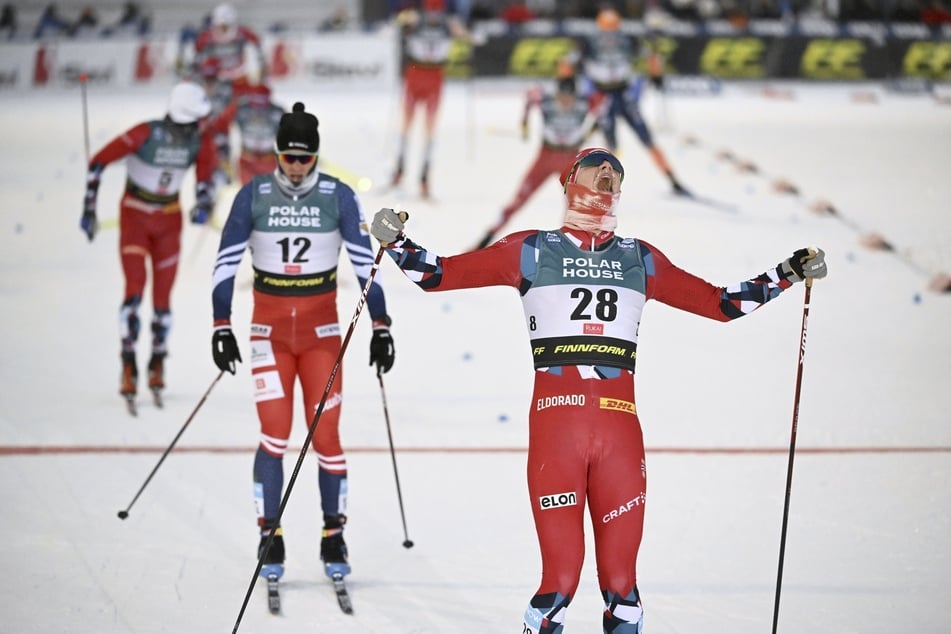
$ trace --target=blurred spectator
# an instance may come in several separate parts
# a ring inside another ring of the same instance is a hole
[[[151,20],[149,16],[143,13],[141,9],[137,3],[129,1],[124,4],[122,13],[116,23],[103,29],[102,34],[107,36],[116,35],[146,35],[151,29]]]
[[[345,30],[351,25],[351,19],[345,6],[338,6],[330,17],[323,20],[318,26],[318,31],[324,32]]]
[[[875,21],[882,19],[881,6],[881,2],[874,0],[840,0],[840,7],[838,17],[840,22],[859,21]]]
[[[16,34],[17,26],[16,10],[12,4],[7,3],[3,5],[2,12],[0,15],[0,38],[9,40],[14,38]]]
[[[919,22],[922,18],[921,14],[924,3],[920,0],[886,0],[882,3],[883,9],[883,15],[880,17],[886,21],[901,22]]]
[[[492,2],[487,0],[475,0],[471,3],[471,7],[469,13],[469,22],[475,22],[481,20],[490,20],[495,18],[495,8]]]
[[[68,35],[72,37],[90,37],[97,34],[99,21],[95,11],[90,5],[83,7],[79,16],[76,21],[68,29]]]
[[[934,25],[947,24],[951,23],[951,9],[945,0],[932,0],[921,10],[921,18],[924,23],[930,25]]]
[[[535,18],[536,17],[530,8],[526,4],[525,0],[511,0],[501,11],[499,17],[505,21],[509,26],[519,26]]]
[[[55,3],[50,3],[46,7],[40,17],[33,35],[34,39],[38,39],[47,36],[57,36],[66,33],[70,26],[59,16],[58,9]]]

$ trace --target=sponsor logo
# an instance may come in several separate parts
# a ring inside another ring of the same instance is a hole
[[[264,182],[259,184],[258,192],[263,195],[272,193],[272,182]]]
[[[257,273],[256,277],[262,284],[277,288],[305,288],[318,287],[322,285],[326,282],[326,278],[323,276],[312,278],[303,278],[283,279],[275,278],[263,273]]]
[[[910,44],[902,61],[902,68],[905,74],[915,76],[938,79],[947,79],[951,70],[951,42],[919,41]]]
[[[190,153],[188,148],[182,147],[172,147],[166,146],[157,148],[154,157],[154,163],[158,165],[179,166],[187,166],[190,161]]]
[[[860,79],[866,77],[861,65],[865,50],[865,44],[859,39],[817,39],[809,42],[801,57],[800,68],[803,77],[811,79]]]
[[[326,399],[323,412],[332,409],[339,406],[342,402],[342,395],[339,391]],[[319,404],[315,406],[314,412],[316,413],[316,410]]]
[[[700,64],[700,69],[702,73],[724,78],[744,78],[749,79],[762,77],[766,75],[766,70],[764,62],[765,52],[765,41],[755,38],[713,38],[708,41],[701,55]]]
[[[604,329],[604,325],[599,323],[597,324],[590,323],[586,323],[583,327],[583,334],[592,335],[603,335]]]
[[[633,402],[605,397],[600,397],[599,408],[603,410],[607,410],[625,412],[636,416],[636,407]]]
[[[301,272],[302,268],[300,265],[284,265],[284,274],[298,274]]]
[[[321,227],[319,206],[303,206],[299,208],[292,205],[271,205],[268,211],[268,217],[267,224],[271,227]]]
[[[547,510],[567,506],[573,506],[577,505],[577,497],[574,492],[558,493],[539,497],[539,505],[542,510]]]
[[[600,354],[620,356],[626,356],[627,352],[625,347],[602,344],[591,343],[591,344],[586,343],[584,344],[561,344],[554,347],[554,354],[587,353],[595,352]]]
[[[545,232],[545,238],[546,242],[557,243],[561,243],[561,238],[558,234],[550,232]]]
[[[316,336],[320,338],[340,335],[340,329],[339,324],[332,324],[316,327],[315,330]]]
[[[260,324],[256,324],[252,323],[250,329],[250,333],[252,336],[265,337],[270,337],[272,327],[268,325]]]
[[[644,505],[646,500],[646,496],[644,492],[642,492],[630,500],[621,504],[616,508],[605,514],[602,518],[602,523],[606,524],[637,508],[642,508]]]
[[[600,260],[588,257],[579,257],[575,258],[567,257],[563,259],[563,276],[567,278],[609,279],[624,280],[620,262],[612,260]]]
[[[576,45],[573,39],[567,37],[555,38],[536,38],[527,37],[519,39],[509,58],[508,70],[510,74],[530,77],[547,76],[554,76],[556,71],[558,62],[574,51]]]
[[[558,395],[545,397],[537,399],[536,411],[540,411],[548,408],[569,406],[584,407],[586,399],[584,394],[568,394],[566,395]]]
[[[313,76],[321,78],[374,78],[382,76],[382,65],[378,63],[361,65],[357,64],[348,64],[330,60],[318,60],[310,65],[310,71]]]

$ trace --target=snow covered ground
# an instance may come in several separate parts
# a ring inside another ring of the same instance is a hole
[[[947,604],[951,571],[951,298],[926,289],[931,274],[951,271],[951,108],[927,98],[894,95],[872,86],[791,86],[795,99],[768,98],[760,86],[736,85],[717,98],[677,97],[662,105],[650,94],[643,108],[678,175],[689,188],[731,206],[730,211],[677,200],[629,130],[620,133],[626,170],[619,233],[648,239],[684,268],[720,285],[747,279],[809,244],[824,248],[831,273],[812,292],[779,621],[780,632],[941,633],[951,630]],[[210,355],[210,281],[218,237],[213,229],[186,226],[175,298],[166,408],[158,411],[143,398],[138,418],[129,418],[118,396],[117,312],[122,290],[114,226],[89,244],[78,228],[84,184],[83,114],[79,90],[5,94],[0,100],[0,337],[0,477],[2,492],[0,607],[4,632],[122,633],[232,631],[255,568],[257,543],[250,470],[258,431],[247,364],[221,379],[123,522],[115,514],[129,503],[218,374]],[[385,383],[408,531],[416,546],[406,550],[379,385],[368,364],[369,324],[361,319],[346,358],[342,432],[350,469],[351,617],[341,614],[319,566],[316,461],[308,453],[284,515],[288,556],[283,616],[269,616],[259,583],[240,622],[240,632],[515,633],[541,573],[523,475],[532,369],[518,299],[506,288],[424,295],[384,260],[382,269],[398,358]],[[650,488],[639,573],[647,633],[765,632],[772,620],[804,290],[799,286],[751,317],[723,325],[649,303],[639,335],[638,404],[647,445]],[[298,98],[321,118],[322,157],[374,182],[361,196],[368,217],[382,205],[410,211],[409,233],[419,242],[446,254],[470,248],[514,192],[537,149],[537,121],[529,143],[518,138],[522,83],[450,84],[445,95],[432,178],[435,203],[415,196],[420,136],[414,135],[404,192],[382,191],[395,159],[396,97],[367,89],[277,85],[274,96],[288,107]],[[91,150],[132,124],[164,114],[166,91],[89,89]],[[581,586],[568,614],[567,632],[600,632],[601,604],[590,547]],[[509,229],[558,226],[563,200],[554,179],[512,220]],[[115,164],[106,170],[98,201],[102,220],[114,218],[126,172]],[[341,321],[348,324],[360,291],[347,262],[341,263]],[[251,294],[245,285],[236,296],[234,322],[245,354]],[[290,477],[307,429],[301,411],[284,468]],[[899,247],[896,253],[867,250],[858,238],[875,231]],[[816,200],[831,201],[845,221],[808,210]],[[780,177],[794,183],[800,195],[776,194],[769,184]],[[723,153],[758,166],[758,174],[740,171]],[[876,101],[852,99],[858,89]]]

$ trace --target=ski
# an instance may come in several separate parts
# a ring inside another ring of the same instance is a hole
[[[131,394],[124,394],[123,397],[125,401],[127,410],[130,415],[137,418],[137,408],[135,400],[135,395]]]
[[[353,614],[353,609],[351,599],[345,583],[343,575],[336,573],[331,578],[340,609],[346,614]]]
[[[281,608],[281,601],[279,585],[279,577],[275,574],[271,574],[267,576],[267,585],[268,607],[270,613],[276,615],[280,614]]]

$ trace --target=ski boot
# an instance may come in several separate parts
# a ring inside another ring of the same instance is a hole
[[[401,156],[397,162],[396,168],[393,174],[390,185],[394,188],[399,186],[403,175],[403,160]]]
[[[332,579],[336,577],[342,577],[352,572],[347,560],[348,552],[343,537],[343,526],[332,528],[323,528],[320,548],[320,557],[324,564],[325,574]]]
[[[121,356],[122,360],[122,368],[120,378],[120,394],[125,400],[130,414],[134,416],[137,415],[135,403],[135,398],[137,391],[137,381],[138,375],[134,352],[123,352]]]
[[[282,528],[279,527],[274,530],[274,535],[269,549],[263,558],[263,564],[260,572],[260,576],[269,579],[273,576],[280,580],[284,572],[285,548],[283,540]],[[261,538],[258,550],[258,556],[260,560],[262,555],[271,531],[270,529],[263,529],[261,533]]]
[[[420,195],[423,200],[429,200],[431,195],[428,179],[429,166],[428,163],[423,166],[420,182]]]
[[[153,353],[148,365],[148,386],[152,393],[156,407],[162,408],[163,404],[161,392],[164,387],[164,359],[167,353]]]

